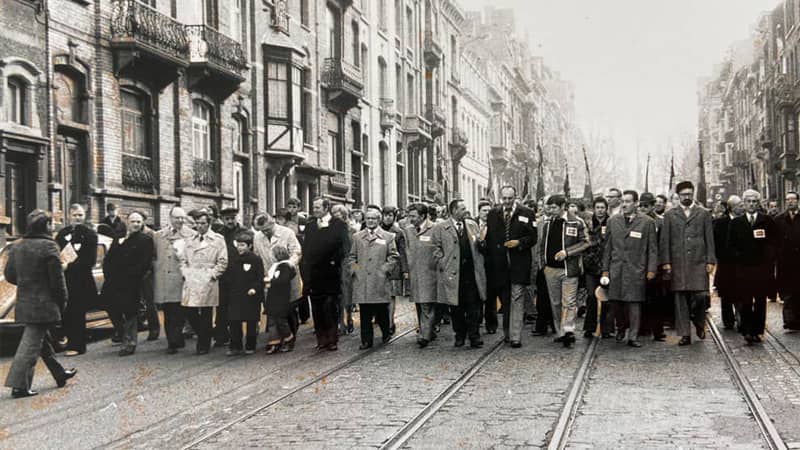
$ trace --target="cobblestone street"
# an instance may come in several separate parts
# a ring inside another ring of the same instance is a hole
[[[44,367],[37,367],[37,384],[43,394],[25,401],[0,400],[0,448],[41,448],[58,441],[61,448],[175,448],[190,445],[195,448],[378,448],[443,392],[501,339],[501,335],[486,335],[484,349],[454,348],[450,328],[444,326],[439,339],[422,351],[415,344],[412,307],[404,302],[398,311],[398,339],[367,354],[358,351],[358,335],[343,337],[338,353],[314,351],[312,330],[305,325],[296,352],[286,355],[225,358],[219,350],[204,358],[186,354],[167,359],[158,343],[143,343],[134,358],[117,361],[107,341],[95,343],[87,356],[71,359],[81,372],[77,382],[62,390],[52,389]],[[607,340],[600,341],[566,438],[567,448],[766,448],[766,442],[724,358],[711,336],[688,347],[678,347],[675,335],[663,343],[649,341],[639,350]],[[406,448],[539,448],[548,446],[590,341],[581,340],[570,350],[552,342],[552,337],[527,338],[521,350],[503,346],[401,445]],[[797,446],[800,429],[795,419],[800,402],[799,335],[780,331],[780,305],[770,304],[769,323],[772,333],[761,346],[746,346],[733,331],[720,331],[789,449]],[[21,439],[30,430],[41,430],[41,440]],[[0,362],[0,376],[9,368],[10,360]]]

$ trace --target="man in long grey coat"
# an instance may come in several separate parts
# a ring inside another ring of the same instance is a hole
[[[428,218],[428,207],[420,202],[408,206],[407,215],[410,223],[405,230],[410,283],[410,299],[416,304],[418,316],[419,332],[417,341],[420,348],[426,347],[434,338],[434,327],[436,322],[437,298],[436,294],[437,284],[432,238],[433,223]]]
[[[664,272],[671,275],[670,289],[674,293],[675,311],[675,326],[677,334],[682,337],[678,345],[689,345],[691,341],[690,321],[695,325],[697,336],[701,339],[705,339],[705,308],[709,285],[709,274],[713,272],[716,262],[715,246],[711,214],[705,208],[694,203],[694,186],[690,181],[679,182],[676,190],[680,199],[680,205],[666,212],[664,218],[660,236],[660,263]]]
[[[224,237],[210,230],[212,218],[204,209],[197,217],[197,236],[187,241],[184,255],[181,261],[181,271],[184,277],[184,283],[181,304],[185,307],[187,318],[198,337],[196,349],[197,355],[209,353],[211,339],[214,307],[219,305],[219,279],[225,271],[228,265],[228,255],[226,243]]]
[[[638,200],[638,192],[627,190],[622,195],[622,212],[610,218],[607,227],[607,238],[603,258],[601,284],[608,286],[608,299],[613,302],[617,327],[617,342],[623,341],[625,334],[625,328],[628,328],[628,346],[641,347],[637,337],[640,328],[642,304],[646,301],[646,282],[655,278],[657,267],[657,243],[654,219],[637,212]]]
[[[449,202],[450,218],[434,225],[431,236],[434,247],[434,258],[436,263],[437,281],[437,302],[450,304],[456,347],[463,347],[468,336],[472,348],[479,348],[483,346],[479,331],[481,304],[486,298],[486,280],[483,257],[478,248],[479,229],[476,223],[465,219],[466,208],[462,199]]]
[[[185,250],[187,240],[194,238],[196,232],[185,225],[186,213],[182,208],[175,206],[170,211],[170,224],[154,234],[155,255],[154,270],[154,303],[162,305],[164,313],[164,328],[168,344],[167,353],[172,355],[185,346],[182,328],[185,321],[185,317],[181,301],[183,285],[183,279],[180,268],[180,260]]]
[[[352,279],[352,299],[354,304],[359,304],[361,327],[361,351],[373,346],[373,319],[375,319],[381,329],[383,342],[387,342],[391,337],[390,329],[389,304],[391,300],[391,292],[388,277],[398,264],[399,256],[395,243],[395,235],[378,228],[381,218],[380,208],[373,206],[368,206],[365,216],[366,228],[353,235],[351,248],[347,260]]]

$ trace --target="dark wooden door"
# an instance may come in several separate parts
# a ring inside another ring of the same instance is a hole
[[[35,209],[35,183],[33,161],[26,161],[33,158],[14,158],[9,154],[6,164],[6,210],[11,219],[11,223],[10,236],[21,236],[25,231],[27,214]]]
[[[65,207],[75,203],[84,204],[87,188],[87,164],[86,151],[83,138],[70,136],[60,136],[59,140],[62,144],[62,154],[66,163],[65,172],[65,199],[67,204]]]

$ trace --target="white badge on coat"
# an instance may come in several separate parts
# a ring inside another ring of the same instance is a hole
[[[630,235],[631,238],[640,239],[642,238],[642,233],[637,231],[632,231],[631,230]]]
[[[243,263],[243,269],[245,272],[249,272],[251,268],[251,264],[247,263]]]
[[[578,231],[577,227],[566,227],[566,229],[565,233],[567,236],[576,237],[578,236]]]
[[[601,226],[601,235],[605,235],[607,231],[607,226]]]
[[[753,233],[754,238],[758,239],[762,239],[766,238],[766,233],[764,229],[755,229],[754,228]]]
[[[72,235],[70,234],[66,234],[64,237],[65,241],[70,242],[72,237]]]
[[[80,251],[82,244],[80,243],[73,243],[72,245],[76,251]]]
[[[429,236],[420,236],[419,238],[420,242],[431,242],[431,237]]]
[[[118,239],[118,244],[122,245],[124,242],[126,238],[123,237]]]
[[[518,216],[518,220],[521,222],[525,223],[529,223],[529,218],[528,218],[524,216]]]

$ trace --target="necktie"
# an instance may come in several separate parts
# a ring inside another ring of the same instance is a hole
[[[202,236],[201,234],[199,237],[200,242],[203,242],[204,238],[203,234]]]
[[[755,220],[755,216],[752,214],[748,214],[748,219],[751,226],[751,228],[754,224]]]
[[[507,242],[510,238],[511,213],[513,211],[509,208],[507,208],[506,207],[504,216],[505,234],[505,239]]]
[[[461,222],[456,222],[457,231],[459,236],[462,236],[463,234],[463,227]]]

